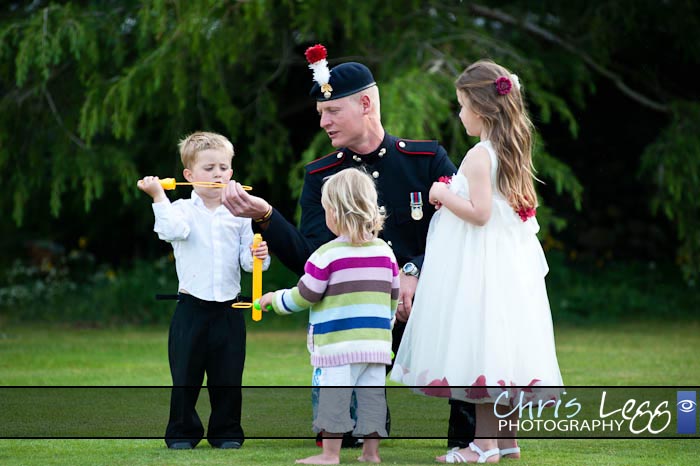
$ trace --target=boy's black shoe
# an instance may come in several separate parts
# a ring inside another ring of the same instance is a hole
[[[180,450],[188,450],[193,448],[191,444],[188,442],[174,442],[168,446],[169,449]]]
[[[236,441],[226,441],[221,444],[218,448],[223,449],[240,449],[242,445],[240,442]]]

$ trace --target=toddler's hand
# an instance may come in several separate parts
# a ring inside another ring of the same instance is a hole
[[[274,296],[274,292],[268,292],[263,295],[259,300],[260,305],[262,310],[266,312],[271,309],[272,309],[272,303]]]
[[[251,245],[251,249],[253,256],[259,259],[264,260],[268,257],[268,249],[266,241],[262,241],[257,248],[252,247]]]
[[[164,201],[167,197],[158,177],[156,176],[147,176],[137,182],[137,187],[141,190],[148,194],[152,197],[154,202],[159,202]]]

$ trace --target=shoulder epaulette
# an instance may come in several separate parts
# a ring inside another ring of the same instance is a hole
[[[418,140],[398,139],[396,142],[396,147],[401,152],[410,155],[427,155],[434,156],[438,149],[438,140]]]
[[[312,174],[320,172],[339,165],[343,162],[345,156],[343,152],[339,151],[335,151],[317,159],[305,165],[305,169],[307,173]]]

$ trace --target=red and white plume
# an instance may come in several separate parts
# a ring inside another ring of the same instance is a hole
[[[313,71],[313,78],[319,85],[326,98],[330,97],[332,89],[329,84],[330,76],[330,72],[326,58],[327,56],[327,50],[321,43],[308,48],[305,52],[305,57],[309,63],[308,67]]]

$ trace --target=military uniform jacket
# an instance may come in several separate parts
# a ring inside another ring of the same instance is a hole
[[[386,216],[385,226],[380,235],[392,248],[400,265],[410,261],[421,267],[423,260],[429,223],[436,209],[428,201],[428,194],[433,182],[437,181],[440,176],[452,176],[457,169],[447,156],[445,149],[434,140],[420,141],[402,139],[386,134],[379,147],[373,153],[361,155],[343,148],[307,164],[303,188],[300,200],[302,214],[300,228],[296,228],[274,209],[267,229],[262,233],[270,248],[286,267],[302,276],[306,261],[317,248],[335,237],[325,224],[325,213],[321,203],[321,188],[326,179],[341,170],[352,167],[363,169],[375,179],[380,209]],[[416,220],[411,214],[411,201],[415,203],[419,196],[422,201],[420,219]]]

